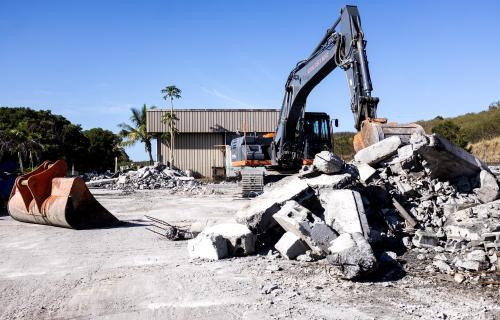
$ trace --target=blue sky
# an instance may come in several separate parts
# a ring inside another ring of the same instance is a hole
[[[0,0],[0,105],[50,109],[85,128],[102,127],[117,132],[117,123],[128,121],[130,108],[146,105],[166,106],[159,90],[164,86],[174,84],[183,90],[183,97],[174,104],[180,108],[235,108],[280,107],[284,92],[284,84],[289,72],[296,62],[308,56],[346,3],[338,1],[50,1]],[[481,111],[494,101],[500,100],[500,27],[499,23],[500,2],[496,1],[350,1],[360,9],[375,96],[380,98],[378,115],[402,122]],[[323,111],[340,120],[340,130],[353,130],[353,120],[349,108],[348,90],[343,72],[338,68],[310,94],[307,111]],[[147,158],[141,145],[127,151],[135,161]]]

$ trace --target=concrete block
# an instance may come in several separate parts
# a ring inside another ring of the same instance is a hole
[[[324,223],[320,218],[316,216],[310,211],[295,201],[289,201],[282,207],[280,211],[273,215],[273,217],[276,221],[285,231],[293,233],[308,245],[314,254],[323,255],[328,252],[328,246],[331,240],[332,240],[338,235],[327,226]]]
[[[315,155],[313,162],[313,165],[321,172],[327,174],[332,174],[341,172],[343,169],[345,164],[343,160],[337,155],[329,151],[323,151]]]
[[[376,172],[376,170],[369,165],[365,163],[359,163],[355,162],[354,164],[358,170],[359,176],[360,181],[365,182],[367,182]]]
[[[372,272],[377,268],[377,262],[370,245],[366,240],[361,233],[354,233],[350,235],[356,246],[349,246],[343,250],[327,256],[327,261],[332,265],[338,268],[339,272],[347,279],[354,279]]]
[[[402,143],[400,138],[397,136],[392,136],[380,141],[357,152],[354,158],[357,162],[365,163],[371,165],[379,163],[381,161],[386,159],[395,154]]]
[[[461,268],[468,270],[475,271],[480,271],[488,269],[489,263],[485,261],[465,260],[457,259],[456,263],[455,261],[455,266]]]
[[[353,233],[358,232],[364,235],[367,240],[369,236],[369,227],[364,209],[363,203],[360,194],[356,191],[345,189],[342,190],[331,190],[324,192],[320,192],[319,199],[325,211],[324,210],[325,223],[339,233]]]
[[[452,271],[452,269],[445,261],[441,260],[435,260],[434,259],[433,264],[436,268],[438,268],[441,273],[448,273]]]
[[[398,158],[401,161],[409,159],[414,156],[414,152],[413,147],[411,144],[402,146],[397,150]]]
[[[295,175],[283,179],[274,184],[271,188],[267,190],[261,195],[250,201],[250,203],[240,209],[236,214],[235,218],[238,223],[244,224],[253,231],[260,232],[265,232],[271,227],[275,225],[275,220],[271,217],[279,211],[281,207],[286,201],[294,199],[300,201],[309,197],[314,194],[307,183]]]
[[[345,174],[329,175],[323,174],[319,176],[313,178],[309,178],[304,180],[310,187],[316,190],[323,189],[338,189],[346,186],[352,182],[352,176],[346,172]]]
[[[228,254],[231,256],[239,256],[248,255],[254,253],[255,249],[256,235],[251,232],[245,225],[234,223],[226,223],[222,224],[218,224],[207,228],[201,233],[206,234],[221,235],[227,242]]]
[[[479,173],[480,188],[474,190],[474,194],[475,192],[482,203],[486,203],[491,202],[497,200],[500,196],[500,188],[494,175],[489,172],[485,170],[481,170],[480,175]]]
[[[288,259],[294,259],[298,256],[306,253],[307,250],[309,250],[306,244],[300,240],[301,239],[291,232],[286,232],[275,245],[276,250],[278,250],[282,256]]]
[[[431,248],[439,245],[439,240],[437,236],[434,233],[426,231],[421,230],[417,230],[412,240],[413,245],[419,248]]]
[[[220,235],[212,234],[208,234],[200,233],[196,238],[189,240],[187,245],[189,257],[192,258],[197,258],[211,260],[218,260],[224,258],[228,256],[228,249],[227,240]]]
[[[487,257],[486,252],[482,250],[474,250],[466,254],[466,259],[469,260],[483,262],[481,261],[486,261]]]

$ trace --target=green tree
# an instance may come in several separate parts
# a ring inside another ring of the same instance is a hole
[[[8,130],[0,131],[0,158],[7,154],[17,158],[21,172],[24,172],[24,162],[28,160],[30,161],[30,167],[33,168],[34,166],[33,160],[38,161],[40,158],[41,153],[43,149],[43,145],[36,141],[32,136],[17,129],[12,129]]]
[[[444,120],[432,129],[432,132],[438,134],[443,137],[449,140],[453,143],[463,148],[466,148],[468,141],[465,136],[460,127],[450,120]]]
[[[173,155],[175,146],[175,122],[176,118],[173,111],[174,106],[172,100],[181,98],[181,90],[174,85],[170,85],[172,86],[167,86],[160,92],[164,94],[163,98],[166,100],[170,99],[171,107],[170,116],[164,117],[163,121],[168,122],[170,137],[170,160],[169,158],[170,168],[173,168],[174,159]]]
[[[100,172],[114,169],[115,157],[120,158],[126,156],[122,148],[118,147],[122,141],[121,137],[108,130],[105,130],[101,128],[95,128],[88,130],[82,132],[89,141],[89,145],[87,154],[86,167],[87,169],[100,171]]]
[[[119,136],[126,139],[119,144],[124,147],[125,147],[134,145],[139,142],[145,144],[145,150],[148,154],[150,163],[153,164],[152,149],[152,139],[154,139],[154,136],[148,133],[146,129],[146,119],[147,107],[145,103],[142,108],[138,109],[134,108],[131,109],[132,115],[130,119],[132,126],[126,123],[122,123],[117,126],[121,129]],[[157,107],[152,106],[151,109],[155,109]]]

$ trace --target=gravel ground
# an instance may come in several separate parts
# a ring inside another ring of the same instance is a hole
[[[178,225],[191,223],[199,218],[231,219],[235,211],[248,201],[239,199],[233,194],[236,186],[230,184],[220,187],[226,191],[219,195],[191,196],[169,195],[167,191],[143,191],[125,195],[118,191],[92,190],[100,202],[120,219],[129,223],[115,228],[79,231],[17,222],[4,215],[0,217],[0,319],[89,319],[142,319],[147,318],[176,319],[457,319],[500,319],[500,286],[482,286],[470,283],[460,285],[441,276],[427,273],[423,270],[425,264],[409,254],[400,258],[407,272],[406,276],[392,282],[355,282],[345,281],[329,276],[324,261],[312,263],[273,259],[263,255],[210,262],[190,261],[187,255],[186,241],[172,242],[146,230],[144,215],[150,215]]]

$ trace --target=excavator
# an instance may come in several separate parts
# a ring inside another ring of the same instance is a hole
[[[423,132],[423,128],[417,124],[400,124],[389,122],[383,118],[377,118],[377,107],[380,99],[371,95],[373,90],[367,59],[365,34],[362,29],[360,15],[356,6],[346,6],[341,9],[340,15],[315,48],[309,57],[297,63],[288,76],[285,86],[285,92],[276,131],[262,136],[241,136],[231,140],[231,163],[233,167],[240,167],[242,179],[243,195],[259,194],[263,189],[265,169],[277,171],[296,170],[305,164],[311,164],[316,153],[332,149],[331,130],[333,126],[327,113],[305,112],[307,98],[313,89],[336,68],[344,70],[346,75],[351,99],[350,107],[354,118],[354,126],[357,131],[353,141],[355,152],[395,134],[406,142],[414,132]]]

